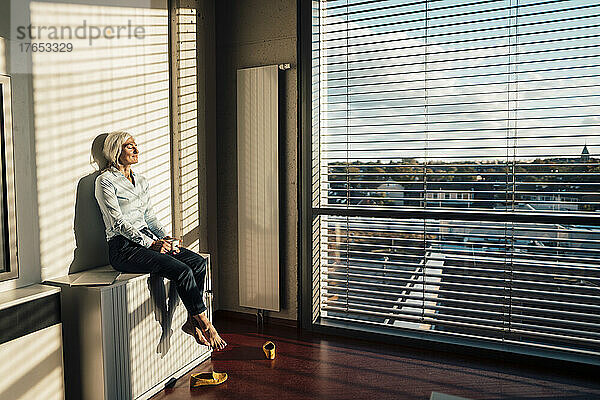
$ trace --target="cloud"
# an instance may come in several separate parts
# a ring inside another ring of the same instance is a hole
[[[595,30],[582,28],[574,32],[535,33],[551,30],[552,24],[540,23],[524,33],[517,46],[508,46],[507,29],[492,31],[475,41],[476,35],[467,31],[471,26],[488,27],[492,25],[467,23],[455,28],[446,28],[448,35],[425,41],[423,31],[397,32],[398,26],[370,27],[374,21],[346,22],[340,16],[326,17],[321,38],[321,109],[322,149],[328,152],[324,157],[370,160],[390,160],[409,157],[454,160],[512,159],[513,154],[522,159],[580,154],[582,145],[595,141],[594,125],[598,125],[599,106],[594,105],[600,84],[600,69],[596,64],[600,55],[594,38],[584,38]],[[439,34],[443,29],[432,23],[428,29]]]

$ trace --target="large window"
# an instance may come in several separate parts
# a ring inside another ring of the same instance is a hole
[[[372,1],[336,0],[312,2],[312,185],[310,192],[312,211],[313,321],[317,324],[373,329],[392,334],[421,334],[429,338],[483,341],[493,346],[512,346],[598,360],[600,353],[600,145],[600,43],[600,2],[585,0],[394,0]]]

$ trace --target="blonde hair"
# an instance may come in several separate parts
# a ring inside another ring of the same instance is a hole
[[[108,163],[107,167],[117,167],[119,163],[119,158],[121,154],[123,144],[130,138],[133,136],[129,133],[124,131],[115,131],[109,133],[106,137],[103,147],[103,154],[106,159]]]

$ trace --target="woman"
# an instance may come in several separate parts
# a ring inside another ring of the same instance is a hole
[[[194,337],[199,344],[203,344],[217,350],[223,349],[226,345],[206,316],[206,307],[203,301],[203,292],[206,269],[206,259],[191,251],[180,247],[171,248],[170,238],[154,213],[150,203],[148,192],[148,183],[143,176],[132,171],[131,166],[137,163],[139,152],[133,137],[129,133],[118,131],[107,134],[102,151],[110,165],[97,177],[95,184],[95,195],[103,216],[109,249],[109,260],[116,270],[129,273],[151,273],[168,278],[176,284],[177,290],[188,312],[188,318],[181,330]]]

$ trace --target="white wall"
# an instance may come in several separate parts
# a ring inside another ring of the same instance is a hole
[[[56,324],[10,341],[0,345],[0,357],[3,361],[0,365],[0,372],[2,376],[0,383],[0,397],[4,399],[19,400],[30,400],[34,399],[55,400],[64,399],[62,337],[61,324]]]
[[[279,110],[279,166],[280,210],[280,273],[281,311],[268,313],[273,317],[297,320],[297,258],[298,245],[297,166],[297,39],[296,24],[297,3],[291,0],[239,0],[216,2],[216,8],[217,116],[218,223],[219,263],[218,299],[220,309],[254,314],[255,310],[239,306],[239,263],[237,251],[238,230],[237,225],[237,186],[236,71],[240,68],[288,63],[292,65],[291,69],[283,73],[280,81]]]
[[[57,2],[18,2],[23,9],[16,14],[12,9],[11,30],[15,28],[15,15],[25,16],[32,25],[63,26],[79,26],[84,18],[88,26],[125,25],[129,22],[144,27],[144,39],[97,39],[90,45],[87,39],[64,40],[73,44],[74,50],[68,53],[38,52],[20,58],[18,63],[10,50],[10,40],[6,40],[5,61],[0,63],[13,78],[13,108],[20,279],[0,283],[0,291],[23,286],[68,273],[72,263],[76,246],[74,231],[75,207],[78,183],[85,177],[84,184],[92,182],[94,167],[89,163],[92,140],[100,133],[118,129],[130,131],[135,137],[141,150],[141,161],[136,170],[146,176],[150,182],[154,207],[165,226],[171,227],[171,208],[169,123],[168,20],[166,1],[112,1],[110,5],[98,0],[84,4]],[[2,30],[2,36],[7,39],[15,32]],[[32,71],[28,74],[23,63]]]

